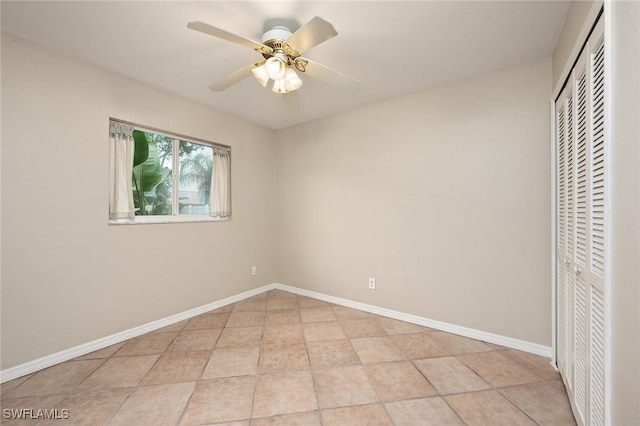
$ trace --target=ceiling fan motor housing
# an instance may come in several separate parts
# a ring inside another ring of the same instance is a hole
[[[264,58],[268,60],[271,58],[275,57],[282,61],[285,65],[292,65],[300,55],[300,53],[288,45],[287,41],[292,34],[291,30],[287,27],[282,25],[276,25],[270,30],[264,33],[262,39],[262,43],[273,50],[270,52],[261,52]],[[295,67],[304,72],[304,68]]]
[[[268,44],[273,41],[280,41],[285,42],[292,34],[290,29],[282,25],[277,25],[270,30],[264,33],[261,40],[263,44]]]

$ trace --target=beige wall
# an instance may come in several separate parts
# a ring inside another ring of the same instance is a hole
[[[426,91],[281,131],[277,135],[277,216],[276,245],[278,282],[420,316],[550,346],[551,342],[550,203],[550,116],[551,62],[549,58],[518,68],[510,69],[447,87]],[[368,277],[376,277],[378,288],[374,292],[367,288]]]
[[[640,425],[640,225],[640,120],[640,30],[640,1],[612,1],[604,12],[610,14],[609,28],[611,64],[611,149],[611,220],[610,289],[611,303],[609,312],[611,336],[611,425]]]
[[[2,363],[4,369],[275,281],[274,262],[274,195],[275,137],[274,132],[46,50],[2,36]],[[205,223],[123,226],[108,226],[108,120],[110,116],[232,146],[233,220],[227,223]],[[250,277],[251,265],[258,266],[258,277]]]

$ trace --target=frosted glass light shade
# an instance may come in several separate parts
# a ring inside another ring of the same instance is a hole
[[[287,68],[285,75],[285,80],[286,84],[285,85],[287,92],[296,90],[300,88],[302,84],[302,81],[297,74],[293,68]]]
[[[285,75],[286,71],[286,64],[283,60],[275,56],[268,59],[266,63],[266,70],[267,74],[271,79],[276,80],[282,79]]]
[[[288,91],[286,87],[286,80],[284,79],[279,79],[274,81],[274,85],[273,86],[272,91],[276,93],[288,93]]]
[[[262,66],[254,67],[252,70],[252,72],[255,77],[262,86],[266,87],[266,86],[269,80],[269,76],[268,76],[265,64],[260,65]]]

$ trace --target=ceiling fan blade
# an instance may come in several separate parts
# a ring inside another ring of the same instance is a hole
[[[269,47],[263,44],[246,38],[229,32],[199,21],[188,22],[187,27],[194,30],[235,43],[262,53],[271,53],[273,50]]]
[[[252,75],[252,68],[254,68],[255,64],[251,64],[240,69],[221,80],[209,86],[209,89],[212,91],[220,92]]]
[[[333,25],[319,17],[316,16],[300,28],[287,39],[287,44],[301,54],[311,48],[337,35],[337,32],[333,26]]]
[[[363,83],[356,79],[338,71],[305,58],[302,58],[307,62],[304,73],[312,77],[317,78],[339,89],[355,93],[362,89]]]

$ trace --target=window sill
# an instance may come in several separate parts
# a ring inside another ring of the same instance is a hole
[[[109,219],[109,225],[128,225],[151,224],[189,223],[208,222],[227,222],[231,220],[231,218],[217,218],[206,215],[181,215],[177,216],[136,216],[130,219]]]

